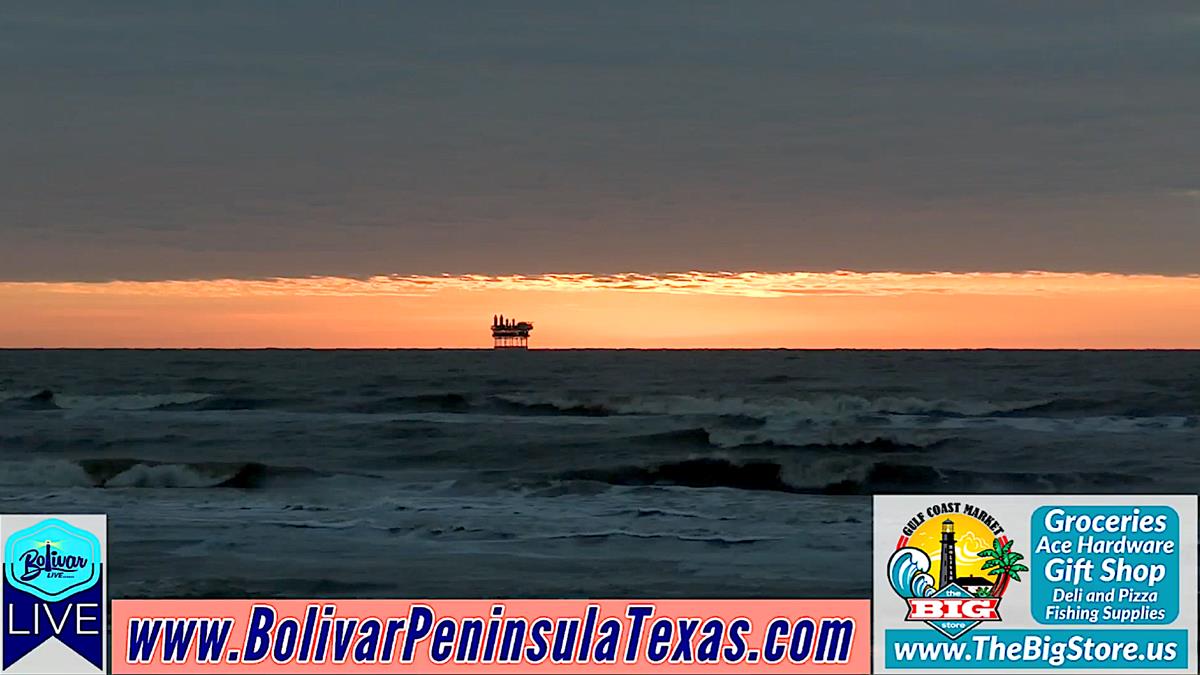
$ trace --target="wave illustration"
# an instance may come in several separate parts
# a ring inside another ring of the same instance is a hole
[[[935,593],[934,579],[929,572],[932,564],[928,555],[922,550],[911,547],[904,547],[895,551],[890,558],[887,567],[889,583],[895,592],[902,598],[929,597]]]

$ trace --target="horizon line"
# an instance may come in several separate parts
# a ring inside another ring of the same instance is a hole
[[[184,347],[172,346],[92,346],[53,346],[19,347],[0,346],[0,351],[264,351],[321,351],[325,352],[344,351],[424,351],[428,352],[451,351],[468,351],[510,353],[600,351],[643,351],[650,352],[673,351],[731,351],[854,352],[1200,352],[1200,347],[531,347],[517,350],[488,347],[405,347],[401,346],[357,347],[313,347],[257,346],[225,347],[199,346]]]

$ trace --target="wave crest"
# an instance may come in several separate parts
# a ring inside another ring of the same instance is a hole
[[[254,462],[240,463],[176,463],[127,458],[115,459],[104,458],[75,460],[56,459],[48,460],[43,459],[0,462],[0,485],[54,487],[124,488],[219,488],[254,489],[265,487],[271,480],[323,475],[316,471],[307,468],[272,466]]]
[[[898,415],[953,416],[985,416],[1003,414],[1049,403],[1045,401],[992,402],[945,399],[929,400],[913,397],[889,397],[869,398],[851,395],[825,395],[808,398],[778,397],[757,399],[740,397],[647,396],[581,397],[498,395],[495,399],[517,410],[555,414],[712,416],[745,421],[786,420],[814,423],[853,419],[864,416]]]
[[[646,466],[630,465],[608,468],[574,470],[559,477],[569,481],[594,481],[616,486],[674,486],[694,488],[722,488],[807,494],[846,495],[868,495],[878,493],[916,493],[959,490],[1004,492],[1011,491],[1053,492],[1116,488],[1146,482],[1141,477],[1113,472],[1008,472],[953,469],[918,463],[910,464],[848,456],[829,456],[796,463],[764,460],[740,462],[718,457],[695,458]]]

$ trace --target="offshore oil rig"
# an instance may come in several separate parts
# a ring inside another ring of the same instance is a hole
[[[502,315],[494,315],[491,328],[494,349],[528,349],[529,335],[533,328],[533,323],[511,319],[507,319]]]

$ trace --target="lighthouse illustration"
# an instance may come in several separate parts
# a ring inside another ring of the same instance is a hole
[[[956,539],[953,521],[948,518],[942,522],[940,569],[938,588],[945,588],[956,581],[957,577],[956,564]]]
[[[904,530],[887,562],[886,572],[889,585],[908,606],[904,621],[923,622],[950,640],[956,640],[984,622],[1001,620],[998,609],[1008,578],[1019,580],[1019,572],[1028,571],[1028,567],[1016,563],[1024,557],[1011,551],[1012,540],[997,535],[1003,529],[993,516],[987,516],[987,522],[972,514],[957,513],[927,519]],[[945,514],[945,505],[934,505],[939,509]],[[963,548],[961,559],[958,550],[960,543]],[[1001,576],[999,581],[986,578]]]

